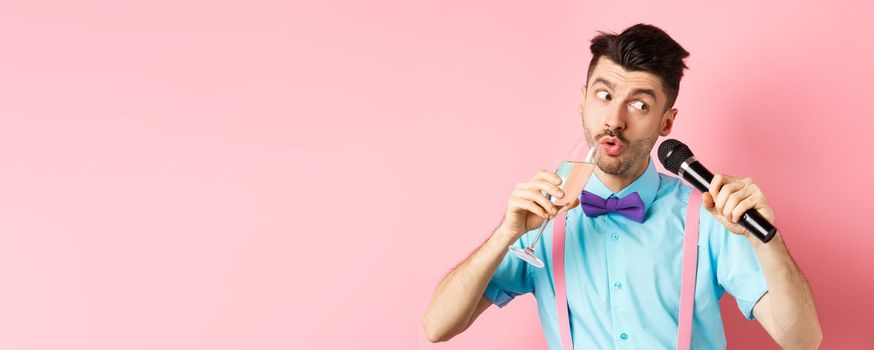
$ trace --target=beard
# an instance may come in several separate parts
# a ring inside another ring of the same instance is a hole
[[[597,166],[605,173],[616,176],[621,177],[631,176],[634,171],[638,169],[647,158],[659,135],[657,133],[650,137],[630,142],[624,136],[621,130],[612,130],[606,129],[594,137],[586,130],[584,125],[584,132],[588,144],[592,147],[600,147],[598,140],[605,136],[615,137],[622,141],[624,149],[620,155],[614,157],[604,154],[600,150],[596,153],[594,161]]]

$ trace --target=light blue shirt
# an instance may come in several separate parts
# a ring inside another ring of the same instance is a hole
[[[576,349],[676,349],[684,228],[687,202],[691,189],[677,178],[659,173],[649,156],[647,169],[639,178],[618,193],[611,192],[593,173],[585,189],[606,199],[611,196],[622,197],[632,192],[638,192],[646,206],[645,222],[640,224],[617,213],[609,213],[595,217],[587,217],[579,206],[568,212],[566,235],[566,283],[572,338]],[[753,320],[752,308],[767,291],[766,282],[758,260],[747,238],[730,232],[702,207],[700,211],[697,276],[691,345],[695,349],[725,349],[726,341],[718,302],[726,290],[735,297],[739,309],[747,319]],[[557,323],[552,261],[552,222],[535,248],[536,255],[544,261],[545,267],[541,269],[529,265],[512,254],[507,254],[492,277],[484,293],[484,297],[503,308],[516,296],[531,292],[535,296],[543,329],[550,349],[560,349],[560,337]],[[536,235],[534,230],[523,235],[515,244],[525,248]]]

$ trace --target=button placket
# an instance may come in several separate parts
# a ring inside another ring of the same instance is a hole
[[[629,326],[633,323],[624,307],[629,301],[626,291],[627,287],[622,281],[627,281],[627,275],[626,266],[624,258],[625,253],[622,248],[621,234],[617,227],[612,227],[606,232],[609,239],[605,240],[608,251],[608,260],[609,264],[608,277],[608,292],[610,296],[610,305],[613,323],[612,323],[615,340],[615,346],[618,348],[626,348],[632,345],[627,332]]]

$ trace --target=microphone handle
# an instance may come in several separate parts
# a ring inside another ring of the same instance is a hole
[[[708,192],[710,184],[714,175],[693,157],[691,157],[681,164],[678,174],[697,189],[702,192]],[[768,242],[775,236],[777,229],[755,209],[750,209],[743,213],[738,223],[748,230],[764,243]]]

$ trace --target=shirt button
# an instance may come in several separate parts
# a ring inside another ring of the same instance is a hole
[[[614,233],[611,235],[611,239],[615,241],[617,241],[619,239],[619,235],[618,233]]]
[[[616,289],[621,289],[622,287],[622,283],[618,282],[617,281],[614,285]]]
[[[628,339],[628,335],[626,333],[622,333],[621,332],[620,337],[623,341]]]

